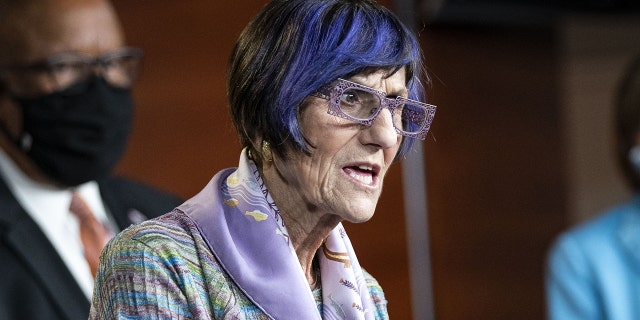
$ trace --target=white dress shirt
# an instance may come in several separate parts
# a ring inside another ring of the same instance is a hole
[[[82,244],[79,231],[79,221],[69,210],[72,189],[58,188],[37,182],[26,176],[23,172],[1,148],[0,150],[0,172],[12,193],[20,204],[36,223],[47,237],[89,300],[91,300],[94,282],[89,266],[84,257]],[[83,198],[98,220],[111,225],[116,230],[115,226],[108,218],[106,210],[101,198],[98,185],[95,181],[91,181],[74,188]]]

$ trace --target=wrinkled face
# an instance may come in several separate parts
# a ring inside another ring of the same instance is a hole
[[[350,222],[364,222],[371,218],[382,190],[383,180],[399,148],[402,138],[395,130],[392,124],[391,115],[388,109],[383,109],[371,126],[365,126],[327,113],[329,101],[311,96],[299,116],[299,125],[310,146],[311,156],[306,155],[301,152],[294,152],[289,155],[284,165],[279,168],[280,174],[301,197],[306,209],[335,214]],[[407,97],[407,92],[404,68],[390,76],[386,70],[353,76],[347,80],[386,92],[389,97],[400,96]]]

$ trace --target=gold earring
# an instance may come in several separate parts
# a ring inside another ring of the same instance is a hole
[[[273,160],[272,152],[270,148],[270,145],[268,141],[263,141],[262,146],[262,158],[267,162],[272,162]]]

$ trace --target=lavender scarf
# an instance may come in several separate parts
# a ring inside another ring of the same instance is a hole
[[[238,168],[224,170],[215,175],[205,189],[179,208],[192,217],[210,248],[225,270],[249,298],[272,319],[374,319],[374,307],[362,271],[343,226],[339,224],[329,235],[321,250],[317,252],[320,263],[323,300],[323,315],[319,314],[313,295],[297,258],[278,208],[266,189],[255,165],[248,157],[246,149],[242,151]]]

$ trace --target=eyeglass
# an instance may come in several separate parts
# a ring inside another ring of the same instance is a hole
[[[63,90],[88,78],[93,74],[99,73],[111,86],[127,89],[131,87],[137,78],[143,53],[141,49],[126,47],[111,51],[98,57],[93,57],[73,52],[64,52],[49,57],[45,60],[30,64],[22,65],[13,65],[0,69],[0,74],[9,90],[17,96],[35,96]]]
[[[336,84],[323,87],[311,96],[329,100],[328,114],[347,119],[368,126],[372,124],[383,108],[387,108],[391,113],[393,125],[397,133],[404,136],[423,140],[426,136],[436,111],[437,106],[401,97],[388,98],[385,92],[343,79],[338,79]]]

